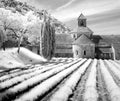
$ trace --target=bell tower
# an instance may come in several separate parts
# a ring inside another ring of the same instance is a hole
[[[86,27],[86,20],[87,20],[83,14],[81,12],[81,14],[78,18],[78,27]]]

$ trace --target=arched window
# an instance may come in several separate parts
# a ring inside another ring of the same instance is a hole
[[[78,55],[78,50],[76,50],[76,55]]]
[[[84,55],[86,55],[86,51],[84,49]]]

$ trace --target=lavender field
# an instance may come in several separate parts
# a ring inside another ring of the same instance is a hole
[[[6,70],[1,71],[0,74],[0,101],[120,101],[120,84],[119,86],[120,80],[120,63],[119,61],[107,60],[87,59],[59,58],[54,58],[48,62],[45,62],[45,63],[28,66],[25,68],[14,68]]]

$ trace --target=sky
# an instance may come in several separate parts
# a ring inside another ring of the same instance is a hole
[[[77,19],[82,12],[86,17],[87,19],[87,25],[94,33],[95,34],[106,34],[104,35],[111,34],[120,34],[120,0],[18,0],[20,1],[29,3],[29,4],[34,6],[39,9],[44,9],[48,10],[49,13],[56,18],[64,23],[69,27],[72,29],[76,29],[77,27]]]

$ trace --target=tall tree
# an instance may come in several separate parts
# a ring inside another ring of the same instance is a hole
[[[41,26],[40,41],[40,55],[49,60],[51,59],[54,54],[55,40],[55,32],[54,28],[51,24],[49,17],[49,15],[48,17],[45,13],[44,15],[44,20]]]

